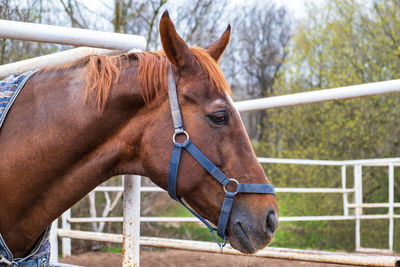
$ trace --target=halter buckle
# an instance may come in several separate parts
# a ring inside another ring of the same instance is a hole
[[[223,185],[223,189],[225,193],[230,192],[234,192],[236,196],[237,192],[237,190],[239,183],[236,179],[230,178],[227,184]],[[226,187],[228,185],[229,185],[230,182],[232,182],[236,183],[235,190],[233,191],[228,191]]]
[[[219,245],[220,249],[220,253],[223,253],[223,250],[227,242],[227,238],[225,235],[223,242],[221,243],[216,240],[218,245]]]
[[[172,138],[174,143],[178,143],[176,141],[176,136],[179,135],[183,134],[186,135],[186,140],[190,140],[189,135],[185,130],[184,130],[180,132],[176,132],[174,133]]]

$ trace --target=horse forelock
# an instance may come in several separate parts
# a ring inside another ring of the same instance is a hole
[[[75,69],[76,67],[87,66],[87,73],[85,95],[85,102],[92,98],[100,112],[105,106],[113,83],[117,82],[119,78],[123,60],[132,57],[138,60],[139,65],[138,76],[138,80],[139,86],[143,100],[147,104],[157,97],[161,90],[167,90],[167,77],[168,69],[173,69],[173,66],[162,51],[156,52],[138,52],[116,56],[107,56],[91,55],[69,64],[54,68],[46,68],[40,72],[53,71],[64,71],[70,69]],[[232,93],[230,88],[218,65],[205,49],[197,47],[189,47],[196,60],[208,76],[210,82],[212,86],[209,87],[210,93],[225,94],[231,95]]]
[[[155,52],[135,53],[135,54],[139,61],[139,75],[138,79],[141,90],[142,96],[145,102],[149,103],[152,99],[156,98],[160,90],[166,90],[168,85],[167,78],[168,68],[174,68],[165,55],[163,51]],[[197,47],[190,47],[190,49],[197,61],[208,76],[209,82],[213,85],[208,88],[213,93],[226,93],[230,96],[232,94],[231,90],[218,65],[213,58],[209,55],[205,49]]]
[[[232,95],[232,92],[222,72],[219,67],[218,63],[211,57],[205,49],[198,47],[190,47],[191,52],[193,53],[197,61],[205,72],[208,74],[209,82],[213,85],[209,88],[211,91],[211,93],[217,93],[221,94],[227,93],[228,95]]]

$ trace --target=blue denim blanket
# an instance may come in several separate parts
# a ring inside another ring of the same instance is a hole
[[[50,226],[40,238],[36,247],[29,255],[23,258],[14,258],[5,243],[1,235],[0,236],[0,267],[46,267],[50,266],[49,262],[50,254],[50,244],[49,242]]]
[[[15,75],[11,75],[6,78],[0,82],[0,128],[1,128],[6,116],[8,111],[26,82],[36,71],[30,71],[23,74],[17,76]]]
[[[50,226],[41,237],[35,249],[27,257],[14,259],[11,253],[0,234],[0,267],[10,267],[19,266],[17,267],[49,266],[50,247],[49,238]],[[31,71],[17,76],[13,75],[8,76],[5,80],[0,81],[0,129],[4,121],[8,111],[19,93],[27,81],[36,71]]]

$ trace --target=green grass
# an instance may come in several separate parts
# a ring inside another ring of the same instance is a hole
[[[214,240],[211,233],[209,229],[197,224],[191,223],[182,223],[178,226],[163,226],[164,230],[170,232],[173,237],[173,238],[184,239],[189,239],[203,241],[214,241]]]
[[[333,250],[332,251],[338,250],[345,251],[353,251],[355,247],[354,238],[354,221],[317,221],[315,222],[281,222],[273,240],[270,246],[277,247],[286,247],[304,249]]]
[[[122,247],[103,247],[102,250],[102,252],[113,253],[122,253]]]
[[[315,222],[281,222],[271,246],[278,247],[289,247],[303,249],[343,250],[354,250],[354,222],[345,221],[341,222],[313,221]],[[200,224],[188,223],[182,223],[178,225],[162,225],[163,231],[169,233],[170,238],[187,239],[206,241],[214,241],[209,229]],[[162,212],[161,216],[188,217],[193,216],[184,207],[175,205],[169,207]],[[286,205],[282,205],[283,210]],[[350,238],[343,238],[346,236]]]
[[[182,206],[178,205],[172,205],[168,207],[162,212],[161,212],[160,216],[171,217],[191,217],[193,216],[187,209]]]
[[[273,247],[285,247],[303,249],[313,249],[333,251],[353,251],[355,247],[354,235],[355,228],[354,221],[314,221],[312,222],[281,222],[271,245]],[[162,236],[172,238],[205,241],[213,242],[214,240],[209,230],[201,224],[193,223],[184,223],[178,224],[172,223],[168,224],[157,225],[162,231]],[[377,221],[373,222],[365,221],[362,226],[362,241],[365,246],[375,247],[385,247],[387,240],[387,236],[377,236],[381,233],[385,233],[387,227],[384,222]],[[189,217],[191,215],[184,207],[176,206],[171,206],[163,211],[159,216]],[[105,252],[122,253],[122,247],[106,247],[101,250]],[[395,229],[395,235],[399,236],[400,223],[397,223]],[[398,250],[399,244],[395,238],[395,250]],[[378,229],[378,231],[369,231],[369,229]],[[364,235],[370,235],[367,239]]]
[[[333,251],[353,251],[355,247],[355,226],[354,221],[314,221],[312,222],[281,222],[273,240],[270,246],[277,247],[284,247],[304,249],[313,249]],[[162,228],[163,235],[171,238],[186,239],[214,242],[212,235],[209,230],[200,224],[190,223],[182,223],[180,224],[172,224],[160,225]],[[362,244],[368,247],[374,247],[385,248],[387,245],[387,221],[363,221],[362,228]],[[177,205],[173,205],[162,211],[158,216],[185,217],[193,216],[184,207]],[[280,202],[280,212],[281,216],[289,216],[290,213],[303,214],[303,210],[294,212],[291,208],[292,204],[291,199],[288,195],[285,200]],[[400,222],[395,225],[395,237],[400,236]],[[399,250],[400,243],[395,240],[395,251]],[[376,231],[370,231],[370,229],[376,229]]]

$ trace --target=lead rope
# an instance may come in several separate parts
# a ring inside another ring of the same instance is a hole
[[[215,241],[218,245],[220,247],[220,251],[222,254],[223,250],[223,249],[227,242],[227,236],[225,235],[222,242],[221,241],[220,243],[215,234],[215,231],[217,231],[217,228],[211,226],[211,224],[200,215],[188,206],[185,203],[181,198],[177,197],[178,198],[172,198],[178,201],[183,206],[196,217],[205,225],[208,227]]]

